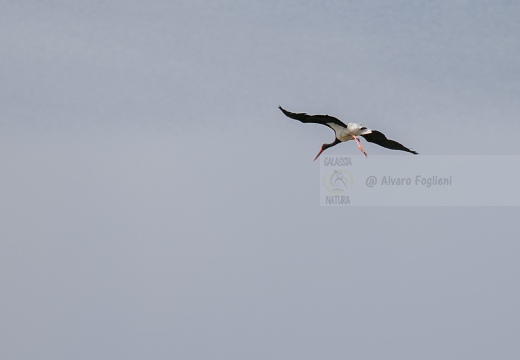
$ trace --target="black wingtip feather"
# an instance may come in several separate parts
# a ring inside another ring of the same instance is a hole
[[[394,150],[406,151],[415,155],[418,155],[418,153],[393,140],[388,139],[384,134],[376,130],[372,130],[371,134],[361,135],[369,142],[371,142],[383,147]]]

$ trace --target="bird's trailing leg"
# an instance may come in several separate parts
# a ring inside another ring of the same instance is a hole
[[[361,143],[354,134],[353,136],[352,134],[352,136],[356,142],[358,147],[360,150],[365,156],[366,157],[368,156],[363,147]]]

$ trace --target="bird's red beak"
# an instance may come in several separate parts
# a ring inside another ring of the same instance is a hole
[[[319,153],[317,154],[313,161],[317,161],[316,160],[321,154],[324,150],[324,149],[323,145],[320,149]]]

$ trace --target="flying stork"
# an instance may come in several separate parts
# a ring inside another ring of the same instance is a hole
[[[359,149],[366,157],[368,156],[357,136],[362,136],[365,140],[389,149],[405,151],[417,155],[418,153],[393,140],[388,139],[384,134],[376,130],[372,130],[357,123],[350,123],[346,126],[343,122],[336,118],[328,115],[309,115],[305,113],[293,113],[286,110],[279,106],[279,109],[288,117],[299,121],[303,123],[313,123],[325,125],[334,130],[336,137],[333,143],[322,145],[319,152],[314,159],[314,161],[320,156],[323,151],[344,141],[355,140]]]

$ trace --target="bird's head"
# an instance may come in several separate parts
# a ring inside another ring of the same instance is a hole
[[[314,162],[320,156],[322,152],[328,148],[329,148],[338,144],[342,142],[340,140],[336,138],[334,142],[329,144],[323,144],[320,149],[318,153],[314,159]]]

